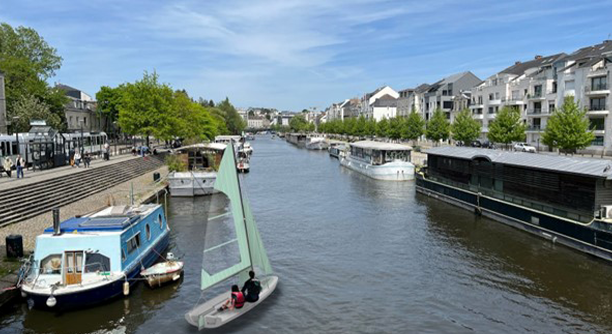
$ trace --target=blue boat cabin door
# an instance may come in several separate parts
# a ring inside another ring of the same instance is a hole
[[[81,280],[83,260],[83,251],[66,251],[64,255],[65,255],[65,264],[64,268],[65,276],[65,285],[80,284]]]

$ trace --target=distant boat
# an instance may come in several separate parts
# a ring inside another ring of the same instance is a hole
[[[415,167],[410,161],[411,147],[404,145],[371,141],[359,141],[350,144],[350,150],[340,160],[341,165],[365,175],[378,180],[399,181],[414,180]]]
[[[135,283],[142,266],[146,267],[153,264],[167,247],[169,242],[169,230],[162,205],[142,205],[138,206],[111,206],[87,215],[71,218],[59,224],[59,215],[54,217],[53,226],[37,237],[34,257],[30,264],[31,269],[21,287],[22,295],[36,308],[55,310],[62,310],[80,308],[100,303],[118,296],[130,294],[130,285]]]
[[[329,146],[329,144],[324,136],[324,135],[315,134],[311,134],[307,136],[307,137],[304,145],[306,149],[313,150],[326,150]]]
[[[220,143],[203,143],[182,147],[175,150],[175,154],[186,163],[188,171],[184,172],[173,172],[169,173],[167,178],[171,196],[176,197],[189,197],[205,195],[211,195],[214,191],[214,185],[217,174],[215,170],[221,159],[223,152],[227,145]]]
[[[253,303],[246,303],[242,308],[222,311],[218,310],[230,296],[229,291],[218,295],[188,312],[185,316],[187,322],[199,329],[208,328],[217,328],[241,316],[261,303],[275,290],[279,278],[273,275],[271,267],[247,199],[243,195],[241,186],[235,166],[236,162],[233,147],[228,145],[222,160],[215,188],[219,193],[213,196],[220,199],[229,204],[230,210],[222,214],[209,218],[204,243],[204,256],[201,281],[201,290],[207,291],[232,277],[238,277],[239,281],[244,282],[248,279],[248,271],[255,271],[261,283],[261,290],[258,301]]]

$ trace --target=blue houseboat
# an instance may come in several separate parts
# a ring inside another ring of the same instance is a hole
[[[162,206],[152,204],[136,206],[111,206],[87,215],[71,218],[59,224],[59,212],[54,215],[53,227],[47,229],[36,238],[36,246],[29,272],[21,288],[24,297],[37,308],[59,310],[78,308],[99,303],[117,296],[129,294],[130,287],[141,270],[152,265],[167,247],[169,242],[169,229]]]
[[[607,260],[612,260],[612,161],[605,159],[594,159],[565,156],[458,147],[438,147],[427,150],[427,165],[416,178],[417,192],[430,196],[467,209],[550,240]]]

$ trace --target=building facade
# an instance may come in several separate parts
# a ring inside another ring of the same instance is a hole
[[[431,85],[423,92],[418,94],[416,98],[420,100],[419,107],[425,120],[429,120],[435,111],[439,109],[443,111],[449,120],[451,119],[451,113],[453,110],[455,97],[460,94],[460,92],[469,90],[482,81],[472,73],[468,71],[449,76]]]
[[[62,84],[57,84],[56,87],[64,91],[69,100],[65,108],[66,119],[68,131],[75,132],[82,130],[92,132],[98,132],[103,130],[106,124],[106,117],[97,111],[97,102],[88,94],[78,89]]]
[[[370,93],[364,95],[361,101],[361,106],[360,115],[364,115],[368,119],[374,118],[377,122],[385,118],[392,118],[397,116],[397,100],[400,96],[399,93],[388,86],[383,86]]]

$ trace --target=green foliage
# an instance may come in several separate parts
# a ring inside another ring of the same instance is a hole
[[[218,128],[217,120],[202,106],[191,99],[186,92],[178,91],[174,93],[173,104],[173,134],[179,137],[193,139],[197,142],[208,139],[212,141],[217,134]]]
[[[413,105],[413,110],[408,116],[406,120],[402,129],[401,136],[404,139],[412,140],[416,140],[424,134],[425,128],[425,121],[420,114],[415,111]]]
[[[450,124],[445,114],[441,109],[437,109],[434,113],[432,117],[427,124],[425,132],[426,137],[431,140],[435,142],[439,142],[441,140],[445,140],[449,138],[450,134]]]
[[[470,143],[479,137],[481,130],[481,125],[477,120],[473,119],[472,114],[468,109],[463,109],[457,116],[451,126],[452,133],[453,139],[457,141],[461,141],[465,143]]]
[[[165,161],[169,171],[173,171],[182,172],[187,171],[187,166],[185,162],[178,156],[180,155],[174,155],[170,154],[166,156]]]
[[[489,127],[488,138],[491,142],[507,144],[517,141],[524,141],[525,137],[526,125],[521,120],[520,113],[517,109],[506,106],[504,106],[499,112],[494,120],[490,123]]]
[[[50,111],[48,106],[33,96],[20,96],[17,101],[14,102],[13,108],[15,114],[19,115],[19,118],[14,121],[12,125],[12,131],[24,132],[29,130],[30,126],[30,121],[35,120],[45,120],[47,125],[51,126],[54,128],[61,128],[62,119],[57,115],[51,112]]]
[[[246,127],[246,123],[238,113],[233,105],[230,103],[228,97],[216,106],[216,107],[223,112],[224,121],[230,134],[237,135],[241,134]]]
[[[355,123],[353,131],[353,135],[361,137],[364,137],[366,134],[366,130],[367,122],[364,116],[362,114],[357,120]]]
[[[8,119],[10,120],[16,116],[23,118],[27,116],[15,112],[15,103],[23,99],[29,100],[33,96],[40,103],[47,105],[49,112],[56,115],[62,122],[56,126],[59,130],[65,130],[65,119],[64,106],[68,100],[61,90],[50,88],[46,80],[54,76],[56,70],[61,67],[62,58],[57,55],[57,50],[48,45],[46,41],[33,29],[21,26],[15,29],[8,24],[2,23],[0,27],[0,66],[5,78],[5,90]]]
[[[167,140],[173,138],[173,133],[175,121],[173,117],[173,90],[167,85],[158,82],[158,76],[156,72],[149,74],[145,72],[142,79],[133,83],[126,84],[122,102],[119,106],[119,115],[118,122],[123,131],[132,135],[142,135],[147,137],[147,146],[149,136],[153,135],[157,138]]]
[[[390,125],[388,120],[385,118],[384,117],[381,121],[377,122],[376,133],[377,136],[380,137],[387,137],[389,132]]]
[[[297,132],[307,131],[307,128],[308,124],[304,116],[300,114],[291,118],[290,123],[289,121],[289,126],[292,131]]]
[[[375,119],[372,118],[367,120],[365,130],[365,135],[369,137],[372,137],[376,135],[377,123]]]
[[[396,140],[400,139],[401,137],[402,130],[404,126],[405,122],[405,119],[401,117],[394,117],[389,120],[389,128],[387,136],[391,139]]]
[[[548,119],[546,128],[542,136],[542,142],[550,147],[558,147],[567,152],[574,152],[579,149],[589,146],[595,137],[592,130],[589,130],[590,123],[586,115],[586,110],[581,110],[575,102],[573,96],[566,96],[563,105],[554,112]]]
[[[106,131],[110,133],[110,124],[118,119],[119,110],[122,100],[125,87],[124,85],[120,85],[119,87],[113,88],[106,86],[102,86],[96,94],[96,99],[98,103],[97,111],[106,116],[107,120],[106,127]]]

